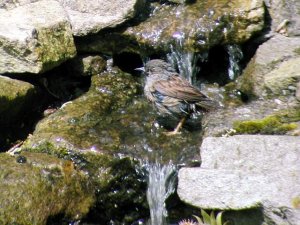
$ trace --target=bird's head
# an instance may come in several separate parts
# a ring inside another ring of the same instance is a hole
[[[160,59],[154,59],[147,62],[144,69],[147,74],[156,73],[168,73],[168,72],[172,73],[176,72],[175,70],[170,63],[168,63]]]
[[[154,59],[147,62],[144,67],[136,68],[135,70],[144,72],[146,75],[157,74],[161,74],[175,73],[176,71],[172,66],[171,64],[164,61],[160,59]]]

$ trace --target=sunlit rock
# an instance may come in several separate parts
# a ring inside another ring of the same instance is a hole
[[[300,105],[298,101],[294,99],[290,101],[273,98],[275,99],[252,101],[246,104],[243,104],[239,106],[228,106],[215,111],[215,112],[207,114],[203,119],[206,126],[204,130],[204,136],[229,136],[237,134],[282,134],[299,135],[300,123]]]
[[[299,198],[300,194],[299,159],[299,153],[300,138],[291,136],[238,135],[231,137],[208,137],[204,139],[200,150],[202,161],[201,168],[182,168],[179,172],[178,194],[181,199],[187,203],[202,208],[210,209],[233,210],[237,210],[255,208],[262,210],[251,217],[244,216],[244,220],[238,217],[239,212],[231,212],[231,219],[237,224],[262,224],[255,221],[263,214],[262,220],[271,222],[275,224],[290,224],[297,225],[299,220]],[[275,213],[281,210],[281,214]],[[246,220],[249,223],[241,223]],[[276,223],[274,221],[277,216]]]
[[[23,73],[27,72],[34,73],[39,73],[50,69],[75,56],[76,51],[72,35],[71,27],[66,14],[62,6],[56,1],[50,0],[52,1],[41,1],[21,6],[8,10],[0,9],[0,73]]]
[[[76,36],[81,36],[93,33],[96,33],[105,28],[110,28],[115,27],[134,17],[137,13],[144,5],[144,0],[118,0],[113,1],[99,0],[95,1],[83,0],[75,0],[71,1],[65,0],[59,0],[65,9],[69,17],[70,21],[72,25],[73,34]]]
[[[264,0],[265,3],[272,19],[271,24],[271,28],[273,32],[277,32],[283,35],[288,36],[299,36],[300,34],[300,2],[297,0],[283,1],[285,0]]]
[[[280,35],[276,35],[261,45],[256,52],[256,53],[249,63],[238,80],[238,88],[250,97],[258,97],[258,98],[278,95],[293,96],[296,89],[296,82],[299,77],[298,69],[300,48],[300,38],[296,37],[287,37]]]
[[[144,55],[154,51],[169,52],[171,45],[180,45],[181,48],[186,50],[197,51],[207,50],[212,46],[220,44],[243,43],[263,28],[264,24],[264,12],[263,1],[252,0],[246,1],[201,1],[199,0],[194,3],[188,4],[154,5],[150,17],[134,26],[128,28],[123,31],[91,37],[86,40],[82,39],[78,42],[79,46],[79,50],[90,51],[116,52],[125,51],[139,51]]]

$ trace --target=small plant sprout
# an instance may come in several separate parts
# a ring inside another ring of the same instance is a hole
[[[196,219],[198,223],[198,225],[228,225],[228,222],[222,223],[222,218],[223,212],[218,212],[216,218],[215,215],[213,211],[209,215],[205,210],[201,209],[201,215],[203,219],[195,215],[194,216]]]

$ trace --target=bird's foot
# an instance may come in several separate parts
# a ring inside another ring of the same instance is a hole
[[[168,136],[172,136],[177,135],[182,133],[180,131],[174,130],[175,131],[163,132],[164,135]]]

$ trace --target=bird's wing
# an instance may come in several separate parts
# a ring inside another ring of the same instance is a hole
[[[182,100],[184,101],[191,102],[205,101],[209,99],[203,94],[198,89],[191,85],[188,81],[183,79],[176,75],[173,75],[175,76],[171,76],[168,80],[162,80],[156,81],[153,85],[153,89],[158,92],[164,95]]]

